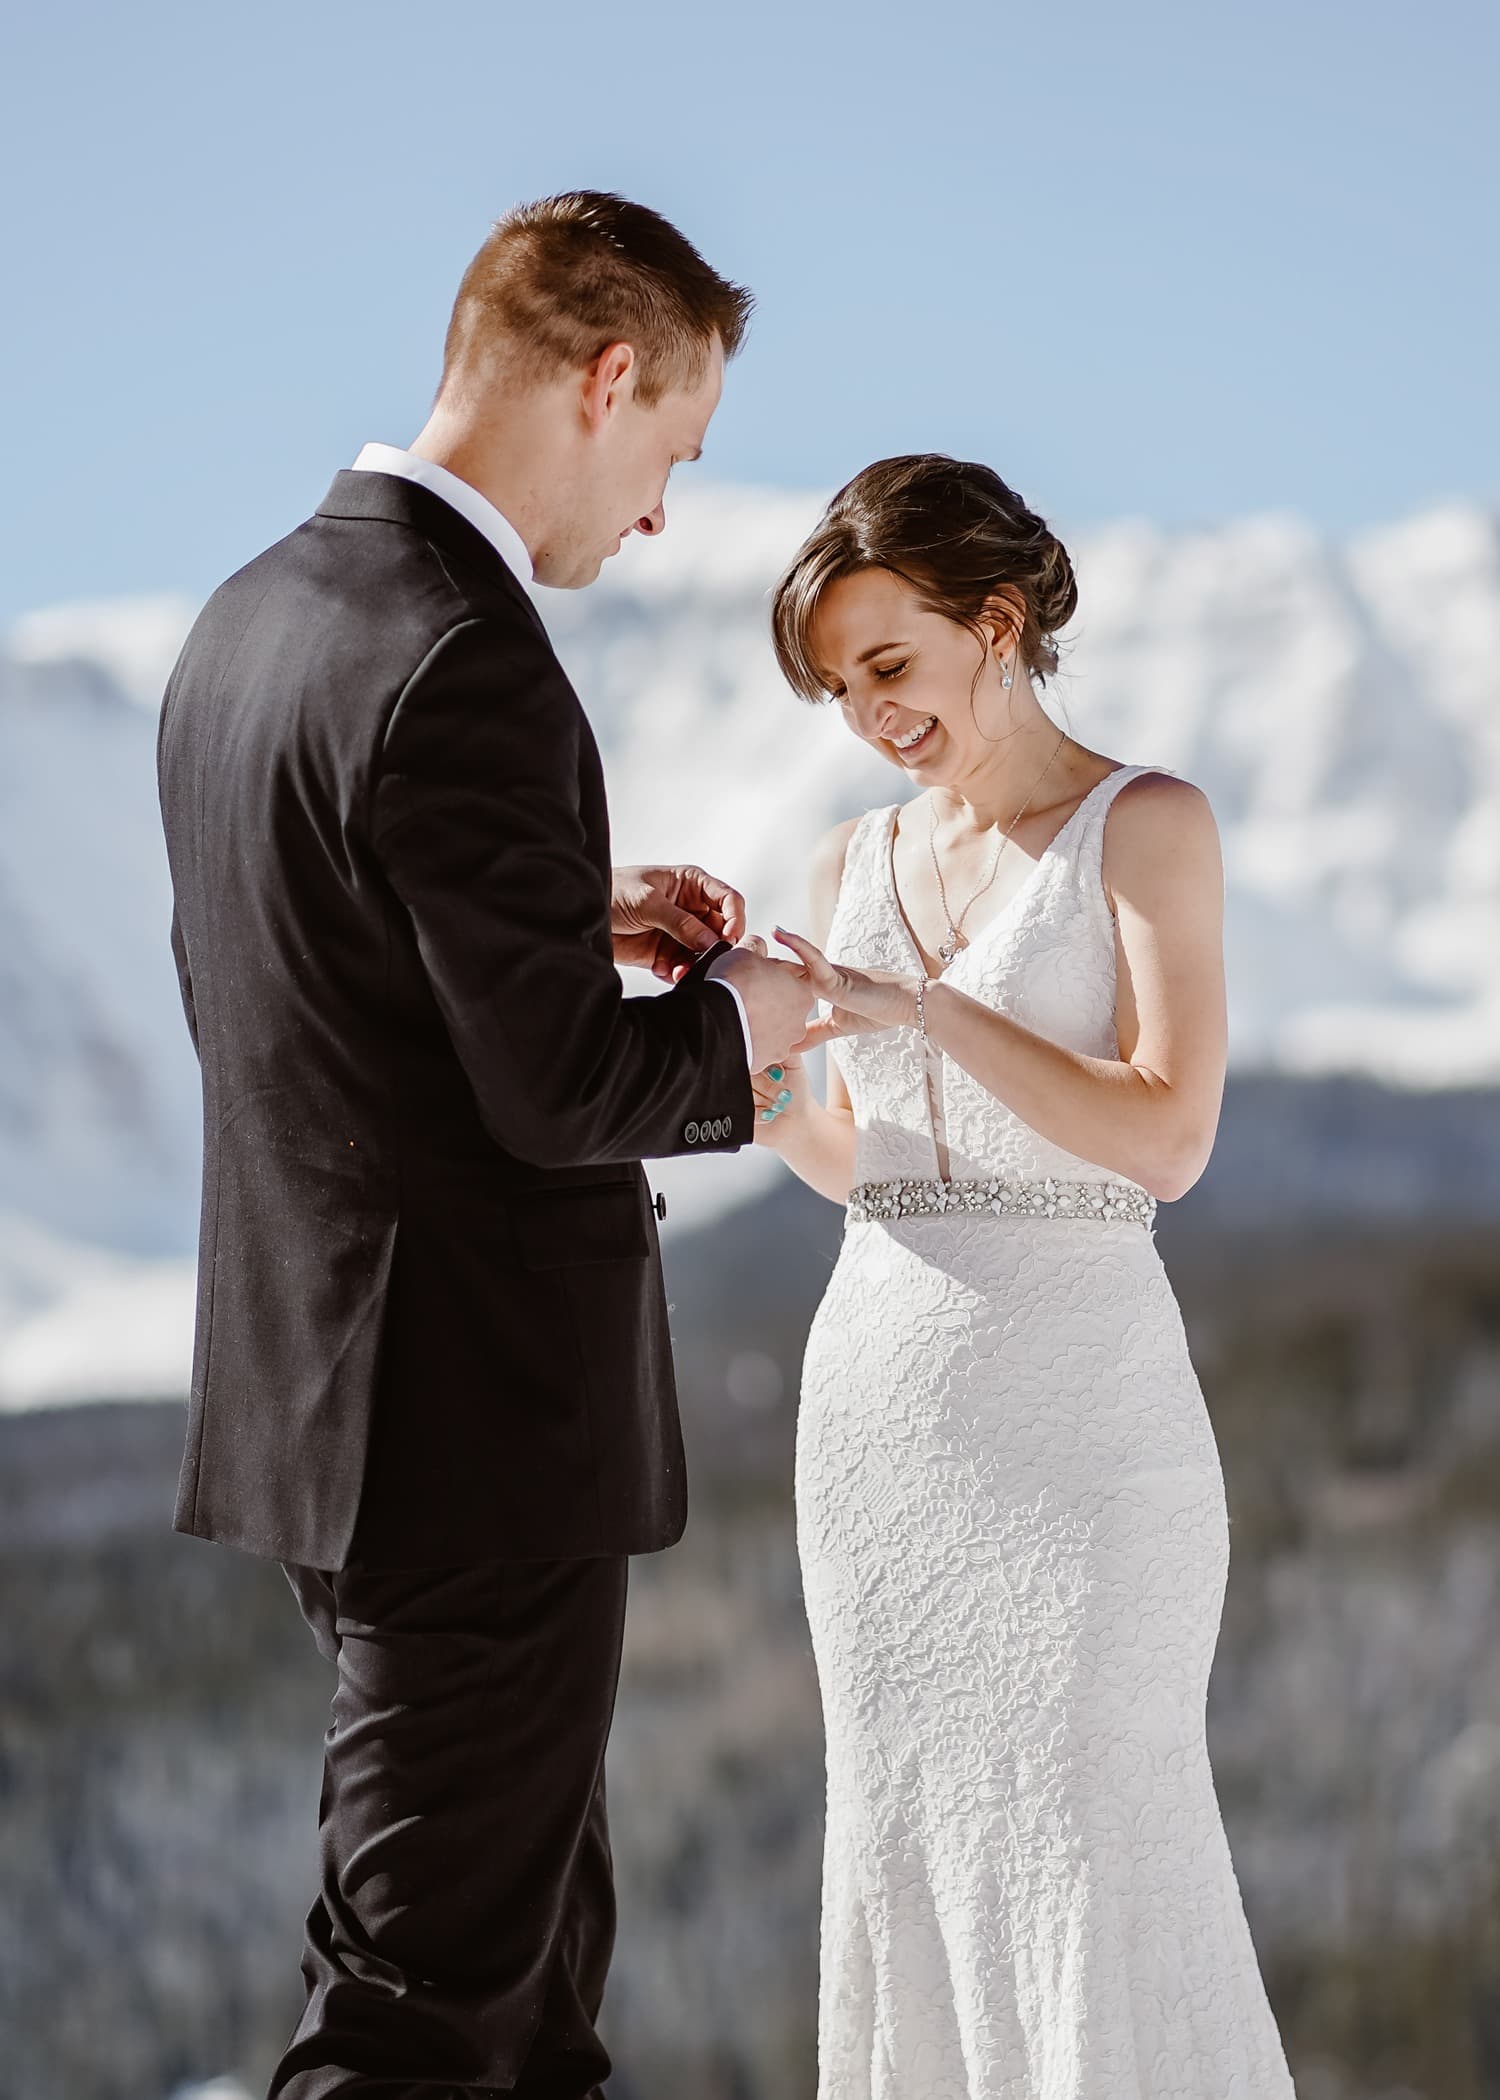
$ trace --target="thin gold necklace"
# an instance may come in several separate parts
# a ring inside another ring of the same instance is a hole
[[[1058,742],[1028,796],[998,841],[988,875],[967,901],[955,922],[949,907],[935,846],[936,803],[930,805],[929,845],[947,927],[947,937],[939,946],[937,952],[946,968],[953,960],[963,943],[961,927],[973,904],[992,884],[1005,845],[1053,764],[1066,738],[1066,730],[1060,733]]]

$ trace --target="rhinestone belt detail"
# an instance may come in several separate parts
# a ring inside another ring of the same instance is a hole
[[[850,1190],[846,1213],[850,1222],[875,1221],[914,1215],[969,1214],[1018,1214],[1135,1222],[1150,1227],[1156,1210],[1156,1200],[1136,1183],[1118,1181],[1058,1180],[1049,1176],[1044,1179],[1019,1177],[949,1181],[913,1179],[864,1182]]]

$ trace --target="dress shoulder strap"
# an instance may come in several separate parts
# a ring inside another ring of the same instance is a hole
[[[1082,820],[1078,826],[1079,836],[1103,839],[1109,806],[1127,783],[1141,778],[1142,773],[1172,773],[1172,779],[1177,779],[1169,766],[1154,766],[1150,764],[1130,764],[1117,767],[1100,780],[1077,806]]]
[[[897,804],[866,810],[856,822],[846,843],[838,901],[854,903],[868,896],[879,881],[881,874],[881,856],[888,851],[888,841],[892,817]]]
[[[897,804],[866,810],[854,825],[846,843],[842,873],[829,931],[830,951],[864,958],[873,963],[875,951],[890,939],[886,929],[888,885],[885,870],[890,834]]]
[[[1172,769],[1151,763],[1130,763],[1118,767],[1095,786],[1076,812],[1072,856],[1078,876],[1087,883],[1097,883],[1101,874],[1105,824],[1112,803],[1122,788],[1132,780],[1146,774],[1161,773],[1172,774]]]

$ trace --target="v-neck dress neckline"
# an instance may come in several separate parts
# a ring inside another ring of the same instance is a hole
[[[1005,922],[1016,905],[1026,898],[1056,855],[1071,829],[1076,826],[1097,795],[1119,772],[1129,770],[1128,764],[1113,768],[1093,786],[1059,827],[1032,865],[1031,870],[1002,906],[939,972],[929,969],[900,897],[894,867],[894,846],[899,818],[905,805],[891,804],[887,822],[884,850],[884,862],[889,898],[898,922],[917,963],[930,981],[945,981],[962,957],[979,949],[991,932]]]

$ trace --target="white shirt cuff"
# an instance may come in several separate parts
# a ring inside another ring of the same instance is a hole
[[[729,958],[725,955],[717,958],[703,972],[705,980],[719,983],[734,1000],[739,1016],[744,1039],[747,1068],[753,1070],[753,1039],[743,998],[736,986],[719,974],[723,965]]]

